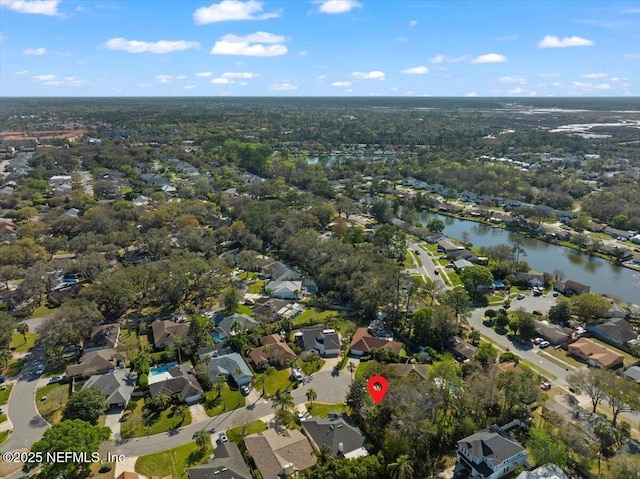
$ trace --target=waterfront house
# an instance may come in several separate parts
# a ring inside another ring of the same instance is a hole
[[[590,292],[590,286],[571,280],[567,280],[564,284],[564,294],[568,296],[581,294]]]
[[[607,369],[615,368],[623,364],[624,357],[620,354],[616,353],[609,349],[596,343],[591,340],[585,338],[581,338],[568,345],[568,353],[573,356],[585,362],[590,366]]]
[[[528,454],[526,449],[513,439],[501,428],[495,425],[473,434],[459,441],[457,455],[458,464],[456,469],[467,469],[470,478],[497,479],[504,477],[519,468],[528,466],[527,459]]]
[[[638,342],[638,332],[634,330],[631,324],[626,320],[622,318],[613,318],[607,321],[587,325],[586,330],[592,333],[595,337],[615,346],[625,346],[629,347]]]

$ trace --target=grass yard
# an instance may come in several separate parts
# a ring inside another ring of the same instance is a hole
[[[13,377],[17,376],[20,372],[24,364],[24,358],[15,358],[10,360],[6,369],[3,374],[9,377]]]
[[[300,359],[296,362],[301,369],[303,373],[307,376],[316,372],[320,370],[326,361],[316,356],[313,361],[304,361]]]
[[[0,424],[7,420],[7,418],[6,414],[0,414]]]
[[[246,315],[251,316],[253,315],[253,311],[251,307],[247,305],[242,304],[238,304],[235,309],[235,313],[242,314],[248,314]]]
[[[13,386],[11,385],[3,385],[1,386],[5,389],[0,390],[0,405],[3,405],[7,403]]]
[[[144,400],[132,401],[130,402],[135,405],[134,409],[126,412],[121,427],[121,435],[123,439],[157,434],[188,425],[191,423],[191,416],[188,408],[186,408],[184,420],[179,414],[174,414],[173,409],[170,407],[158,414],[145,415],[143,412]]]
[[[37,334],[30,332],[26,332],[26,341],[22,334],[16,333],[13,334],[12,339],[10,346],[11,350],[18,353],[25,353],[31,350],[33,347],[37,338]]]
[[[297,326],[305,324],[315,324],[325,322],[332,319],[337,319],[341,316],[337,311],[327,310],[323,311],[316,308],[308,308],[302,313],[294,319],[294,325]]]
[[[211,448],[204,452],[200,451],[195,441],[175,448],[144,456],[139,457],[135,465],[135,471],[148,477],[155,476],[165,477],[170,476],[176,479],[187,479],[186,468],[204,463],[208,459],[212,452]]]
[[[329,413],[334,412],[339,413],[346,413],[348,408],[344,403],[328,404],[330,403],[319,403],[315,402],[312,404],[308,402],[304,404],[306,408],[312,416],[319,416],[323,418],[327,418]]]
[[[248,435],[255,434],[266,430],[267,428],[264,422],[257,420],[246,424],[244,427],[240,426],[227,430],[226,434],[229,440],[230,441],[235,443],[244,445],[243,442],[243,438]],[[242,433],[244,428],[244,434]]]
[[[39,318],[47,315],[50,314],[56,310],[52,308],[50,308],[45,304],[43,304],[43,305],[33,311],[29,317],[32,318]]]
[[[0,444],[4,443],[8,437],[10,433],[11,432],[7,430],[5,431],[0,432]]]
[[[415,267],[415,257],[413,253],[407,250],[404,256],[404,266],[406,269],[410,269]]]
[[[56,424],[62,420],[62,414],[69,397],[69,384],[51,384],[39,389],[36,393],[36,405],[41,415],[51,424]],[[45,400],[42,399],[46,396]]]
[[[270,397],[275,396],[278,392],[283,390],[288,389],[292,386],[293,382],[290,378],[290,373],[288,369],[281,370],[274,370],[265,378],[264,385],[265,397]]]
[[[257,280],[249,284],[247,288],[247,292],[253,294],[259,294],[263,293],[264,286],[266,285],[267,281],[268,280]]]
[[[224,389],[219,397],[216,391],[210,391],[204,394],[204,399],[203,406],[205,407],[207,414],[211,417],[216,416],[224,412],[230,411],[245,406],[245,399],[239,391],[233,391],[226,384]]]
[[[544,349],[544,352],[559,359],[575,368],[579,368],[584,366],[585,364],[577,360],[573,357],[567,354],[567,351],[560,349],[555,349],[550,347]]]
[[[562,368],[567,370],[569,369],[574,370],[573,366],[569,366],[563,362],[564,358],[561,360],[554,356],[549,354],[545,354],[544,352],[540,351],[538,351],[538,355]]]

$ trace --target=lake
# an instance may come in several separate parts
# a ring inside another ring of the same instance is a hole
[[[566,280],[571,279],[591,286],[591,291],[598,293],[608,293],[621,297],[626,301],[635,304],[640,304],[640,273],[624,267],[613,264],[600,258],[590,256],[565,247],[526,237],[520,234],[474,222],[427,212],[423,212],[420,217],[420,221],[424,225],[432,218],[441,219],[445,224],[444,234],[461,241],[464,232],[468,233],[470,242],[476,247],[491,246],[502,244],[514,245],[515,241],[519,241],[528,254],[523,259],[527,261],[533,270],[551,273],[555,270],[563,271]]]

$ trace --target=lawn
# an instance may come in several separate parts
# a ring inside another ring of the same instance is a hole
[[[175,479],[187,479],[186,468],[204,463],[210,456],[212,452],[211,448],[204,452],[200,451],[195,441],[175,448],[144,456],[139,457],[135,465],[135,471],[148,477],[154,476],[158,476],[162,477],[169,476]]]
[[[24,364],[24,358],[15,358],[8,362],[8,366],[3,374],[9,377],[13,377],[17,376],[20,372]]]
[[[4,443],[8,437],[10,433],[11,432],[7,430],[5,431],[0,432],[0,444]]]
[[[156,413],[145,415],[143,412],[144,400],[134,401],[133,400],[129,403],[133,405],[134,409],[126,412],[121,425],[121,435],[123,439],[157,434],[188,425],[191,423],[191,416],[187,407],[184,421],[179,414],[174,414],[173,409],[170,407],[158,414]]]
[[[16,333],[13,334],[12,339],[10,346],[10,349],[18,353],[26,353],[32,349],[38,336],[34,333],[28,332],[26,334],[26,341],[22,334]]]
[[[3,405],[7,403],[13,386],[11,385],[2,385],[3,389],[1,390],[0,391],[0,405]]]
[[[373,370],[382,364],[374,360],[368,361],[360,361],[354,375],[355,379],[367,377],[371,375],[371,371]]]
[[[51,424],[56,424],[62,420],[62,414],[69,397],[69,384],[50,384],[39,389],[36,393],[36,405],[41,415]],[[45,400],[42,399],[46,396]]]
[[[235,313],[241,314],[245,314],[249,316],[252,316],[253,312],[252,308],[250,306],[242,304],[238,304],[235,309]]]
[[[243,432],[243,427],[240,426],[227,430],[226,434],[229,440],[237,444],[243,444],[243,437],[249,435],[258,433],[266,430],[267,428],[264,422],[258,420],[248,423],[244,427],[244,435]]]
[[[33,318],[37,318],[45,316],[52,313],[55,309],[50,308],[45,304],[34,310],[32,314],[28,317]]]
[[[247,292],[251,294],[261,294],[263,293],[263,289],[267,281],[265,280],[257,280],[249,284],[247,288]]]
[[[305,324],[313,324],[325,322],[331,319],[336,319],[340,317],[340,314],[336,311],[328,310],[322,311],[316,308],[308,308],[294,320],[294,325],[297,326]]]
[[[329,404],[331,403],[319,403],[315,402],[312,404],[308,402],[304,404],[306,408],[312,416],[319,416],[323,418],[327,418],[329,413],[334,412],[339,413],[346,413],[348,407],[343,403]]]
[[[320,370],[326,361],[316,356],[314,361],[304,361],[300,359],[296,362],[301,369],[304,374],[308,376]]]
[[[290,388],[293,383],[290,378],[290,373],[288,369],[284,369],[282,370],[274,370],[265,378],[264,385],[265,397],[271,397],[276,395],[280,391]]]
[[[560,349],[555,349],[550,347],[543,350],[548,354],[554,356],[564,362],[567,363],[575,368],[582,368],[585,364],[577,360],[573,356],[568,355],[567,351]],[[565,365],[561,365],[564,369]]]
[[[6,414],[0,414],[0,424],[7,420],[7,418]]]
[[[404,260],[404,266],[406,269],[410,269],[415,267],[414,256],[412,252],[408,251],[405,253]]]
[[[207,414],[211,417],[216,416],[224,412],[230,411],[245,406],[245,399],[239,391],[234,391],[229,388],[227,384],[219,397],[217,391],[210,391],[204,394],[204,399],[203,406],[205,407]]]

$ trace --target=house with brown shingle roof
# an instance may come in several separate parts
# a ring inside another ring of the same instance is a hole
[[[608,369],[614,368],[623,364],[624,357],[617,353],[586,338],[580,338],[568,346],[568,353],[573,356],[586,362],[591,366]]]
[[[264,479],[279,479],[298,471],[302,471],[314,465],[318,461],[311,445],[306,437],[299,430],[286,430],[279,432],[274,429],[269,429],[263,432],[245,437],[244,441],[247,449]]]
[[[68,366],[66,375],[69,377],[89,377],[93,375],[102,374],[112,371],[117,367],[121,361],[124,361],[125,357],[114,349],[102,349],[84,354],[81,358],[79,364]]]
[[[414,376],[414,375],[423,379],[427,378],[429,366],[426,364],[408,363],[410,364],[402,363],[392,363],[387,365],[395,370],[399,377]]]
[[[189,323],[180,323],[169,320],[157,320],[152,323],[152,330],[155,347],[162,349],[171,347],[177,338],[181,338],[184,342],[187,339],[189,330]]]
[[[120,333],[120,326],[117,324],[104,324],[93,326],[90,339],[83,344],[83,352],[87,353],[103,349],[109,349],[116,348],[117,346]]]
[[[378,338],[371,335],[366,327],[362,327],[357,329],[352,339],[350,346],[350,353],[356,356],[360,356],[370,353],[373,348],[383,348],[388,349],[398,354],[400,354],[402,347],[402,343],[392,340]]]
[[[255,365],[258,365],[266,363],[282,366],[288,361],[297,359],[297,356],[289,346],[282,338],[279,334],[275,333],[262,338],[262,346],[254,349],[250,351],[249,356]]]

